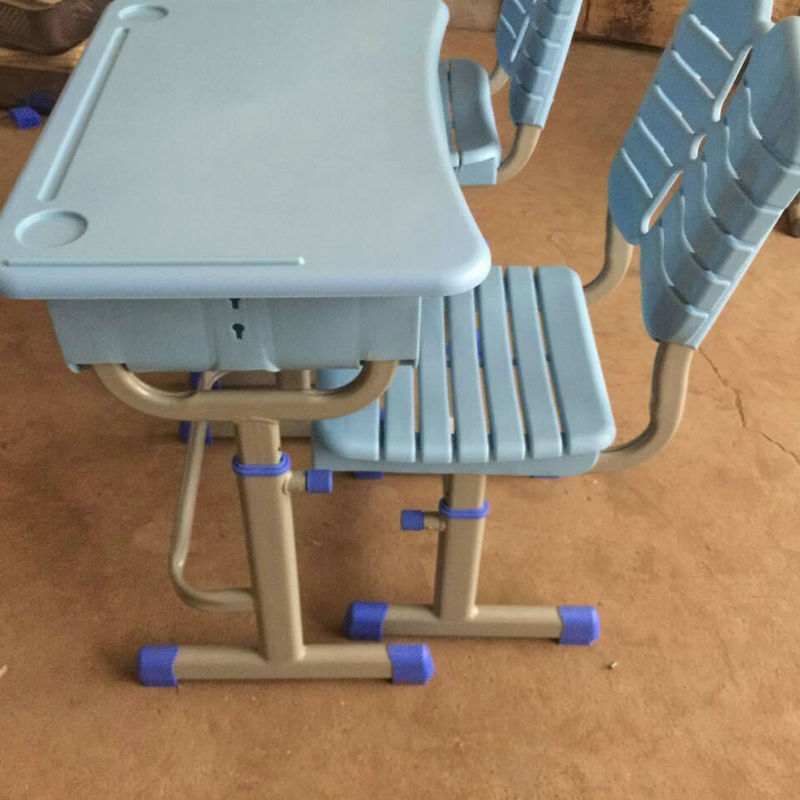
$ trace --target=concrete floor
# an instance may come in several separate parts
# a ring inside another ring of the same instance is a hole
[[[107,396],[91,374],[75,376],[64,367],[42,303],[0,301],[0,564],[0,732],[0,798],[49,798],[441,798],[493,800],[647,798],[795,798],[800,780],[800,615],[800,317],[799,242],[775,233],[696,359],[686,418],[676,441],[658,459],[630,473],[555,481],[495,478],[488,484],[492,508],[479,598],[487,602],[594,603],[602,610],[603,636],[593,648],[564,649],[544,642],[432,641],[437,677],[424,689],[369,682],[184,685],[178,690],[143,690],[132,678],[136,649],[144,643],[252,642],[254,629],[248,615],[208,616],[183,607],[172,591],[164,568],[183,452],[172,425],[134,413]],[[581,43],[572,53],[540,150],[524,175],[505,187],[467,192],[497,263],[569,263],[588,279],[601,262],[606,172],[656,63],[654,54]],[[434,479],[400,477],[364,484],[339,475],[334,496],[299,499],[295,509],[308,640],[333,640],[350,599],[424,601],[430,595],[436,537],[397,530],[401,507],[433,507],[440,494]],[[592,311],[621,437],[637,432],[645,421],[652,344],[644,335],[638,311],[638,285],[634,276]],[[205,584],[239,583],[246,577],[228,443],[209,448],[191,578]],[[0,126],[0,200],[5,196],[37,136]],[[452,34],[447,50],[492,62],[490,34]],[[303,443],[288,448],[301,467],[309,456]]]

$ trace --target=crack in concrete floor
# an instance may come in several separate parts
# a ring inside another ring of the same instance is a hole
[[[759,435],[771,444],[793,459],[797,466],[800,466],[800,456],[782,443],[758,428],[753,428],[749,423],[745,413],[742,395],[742,391],[733,386],[722,374],[717,366],[708,354],[702,348],[698,348],[698,353],[705,359],[720,382],[725,388],[733,394],[734,398],[734,404],[738,414],[741,426],[745,430]]]

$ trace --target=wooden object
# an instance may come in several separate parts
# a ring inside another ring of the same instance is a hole
[[[604,39],[663,47],[667,42],[679,16],[686,7],[688,0],[584,0],[586,16],[583,26],[579,29],[583,34]],[[798,0],[775,0],[774,9],[775,20],[798,13]]]
[[[577,29],[580,34],[601,39],[663,47],[666,43],[680,14],[686,7],[688,0],[584,0],[584,5]],[[500,0],[446,0],[451,12],[451,27],[490,30],[494,28],[500,8]],[[797,13],[798,9],[798,0],[775,0],[775,20]]]

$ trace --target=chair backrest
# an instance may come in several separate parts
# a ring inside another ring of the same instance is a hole
[[[698,347],[782,213],[800,190],[800,17],[784,19],[753,43],[749,62],[721,117],[705,126],[706,136],[703,146],[698,141],[695,154],[682,155],[683,177],[681,186],[666,205],[660,218],[647,233],[640,235],[643,316],[649,335],[659,341]],[[730,18],[742,20],[741,7],[753,8],[757,3],[723,0]],[[655,141],[667,141],[663,133],[670,125],[663,119],[646,126]],[[690,64],[698,51],[699,46],[685,50],[680,61]],[[689,108],[684,94],[673,94],[675,108]],[[715,97],[725,93],[721,70],[714,86]],[[710,0],[690,6],[710,7]],[[654,97],[651,90],[645,100],[645,105]],[[690,114],[681,115],[688,127]]]
[[[527,124],[544,127],[560,77],[577,22],[582,0],[503,0],[496,31],[496,43],[499,63],[511,80],[509,99],[511,117],[517,125]]]
[[[772,0],[693,0],[679,19],[672,39],[665,49],[652,83],[613,163],[609,183],[609,210],[617,226],[628,241],[637,245],[648,228],[651,219],[688,163],[697,157],[699,145],[712,123],[720,119],[725,102],[755,41],[771,29]]]

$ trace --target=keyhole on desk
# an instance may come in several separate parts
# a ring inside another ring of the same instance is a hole
[[[237,339],[242,341],[245,327],[242,323],[237,323],[232,326],[232,328],[235,333]]]
[[[237,299],[230,299],[231,307],[232,305],[233,310],[239,310],[240,306],[240,299],[236,298]]]

